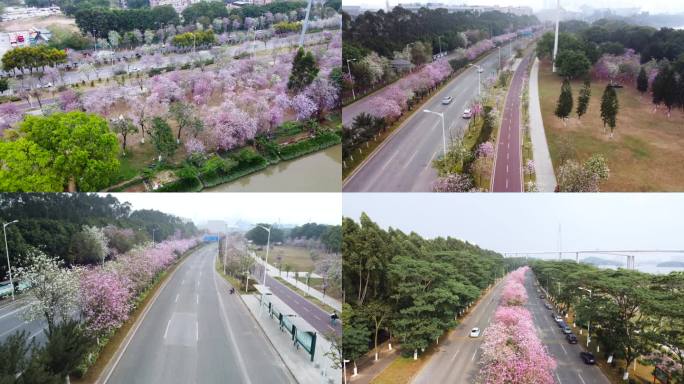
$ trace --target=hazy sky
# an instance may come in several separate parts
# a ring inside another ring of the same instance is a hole
[[[407,232],[414,231],[425,237],[450,236],[462,239],[499,252],[526,251],[553,251],[558,249],[558,224],[562,227],[562,249],[567,250],[684,249],[684,194],[502,194],[360,194],[346,193],[343,197],[343,215],[357,220],[363,210],[384,229],[390,226]]]
[[[133,209],[153,209],[191,219],[198,224],[210,220],[225,220],[232,222],[239,220],[250,222],[264,222],[288,224],[302,224],[308,222],[313,222],[339,225],[341,218],[341,198],[339,193],[184,193],[114,193],[115,198],[132,203]]]
[[[582,0],[561,0],[560,3],[563,8],[571,10],[577,10],[584,4],[588,4],[595,8],[615,8],[638,7],[643,11],[647,11],[651,13],[657,13],[680,12],[684,11],[684,3],[680,0],[675,1],[669,0],[603,0],[599,3]],[[535,11],[542,9],[547,3],[555,4],[555,0],[450,0],[431,0],[428,2],[451,4],[486,5],[515,6],[529,6],[535,9]],[[343,0],[343,5],[360,5],[366,8],[385,8],[385,0]],[[390,0],[390,5],[394,6],[400,3],[412,3],[417,2],[426,3],[426,0]]]

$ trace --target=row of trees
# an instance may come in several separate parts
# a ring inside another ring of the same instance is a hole
[[[64,51],[43,45],[32,47],[20,47],[9,50],[2,57],[2,66],[5,71],[14,71],[28,69],[32,74],[34,69],[43,68],[47,66],[54,66],[66,62],[67,55]]]
[[[129,203],[122,203],[110,195],[104,196],[83,193],[73,194],[18,194],[6,193],[0,203],[0,221],[20,220],[16,224],[7,227],[7,240],[11,265],[15,267],[27,265],[27,256],[33,248],[38,248],[51,257],[58,257],[67,265],[102,264],[103,258],[110,259],[126,253],[136,246],[148,242],[154,235],[154,241],[162,241],[177,235],[183,237],[193,236],[197,231],[194,225],[177,217],[153,210],[142,210],[132,211]],[[1,264],[0,269],[0,280],[7,273],[6,264]],[[4,239],[0,238],[0,247],[5,248]]]
[[[460,12],[451,13],[444,9],[433,10],[425,8],[416,13],[398,6],[393,8],[391,12],[380,11],[374,12],[366,12],[353,19],[348,14],[343,14],[343,39],[345,43],[345,52],[344,59],[359,59],[359,57],[352,57],[348,54],[355,49],[365,56],[370,50],[386,57],[392,57],[393,52],[400,51],[409,44],[420,41],[429,43],[434,52],[439,52],[440,44],[443,51],[464,48],[473,43],[488,37],[505,34],[510,31],[538,24],[536,16],[518,16],[511,13],[491,12],[476,13]],[[458,33],[469,31],[464,37]]]
[[[526,308],[528,297],[524,284],[529,267],[522,267],[509,274],[502,292],[501,301],[484,336],[484,340],[481,346],[482,353],[480,370],[478,375],[479,382],[493,384],[518,383],[528,383],[551,384],[555,382],[553,373],[556,367],[556,361],[549,356],[536,331],[531,312]]]
[[[340,252],[342,238],[341,237],[341,227],[332,225],[311,223],[308,223],[301,226],[298,226],[291,229],[288,234],[288,239],[292,241],[301,240],[310,240],[319,241],[329,252],[336,253]]]
[[[403,354],[416,356],[456,324],[454,319],[479,297],[482,291],[504,274],[505,268],[502,256],[454,238],[437,238],[428,240],[415,233],[408,234],[392,228],[383,230],[364,213],[357,224],[352,218],[343,218],[342,228],[343,276],[345,301],[342,313],[343,333],[342,345],[344,358],[355,361],[374,347],[377,360],[377,346],[379,341],[392,338],[400,343]]]
[[[179,47],[197,47],[213,45],[216,41],[216,38],[212,30],[205,31],[189,32],[186,33],[175,35],[172,40],[172,45]]]
[[[98,37],[107,37],[110,31],[131,31],[135,29],[142,30],[153,29],[157,29],[164,25],[180,25],[180,18],[172,6],[167,5],[165,6],[160,6],[149,9],[121,9],[91,8],[79,10],[75,15],[75,22],[79,29],[84,33],[90,33]]]
[[[535,261],[531,266],[539,282],[544,285],[562,310],[575,313],[575,323],[584,328],[591,322],[592,339],[599,344],[604,354],[622,360],[626,379],[631,363],[638,359],[643,363],[657,366],[669,373],[674,383],[684,381],[684,291],[684,272],[674,272],[667,275],[655,275],[624,269],[613,270],[597,268],[587,264],[578,264],[573,262]],[[585,290],[591,290],[591,296]]]

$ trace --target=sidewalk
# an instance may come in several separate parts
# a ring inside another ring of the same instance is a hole
[[[306,284],[293,278],[295,272],[290,272],[288,277],[286,273],[279,273],[277,268],[269,264],[268,267],[268,274],[273,277],[279,277],[303,291],[335,309],[336,311],[341,312],[342,308],[341,302],[327,295],[323,295],[323,293],[313,288],[309,287],[307,288]],[[263,265],[264,261],[257,257],[253,251],[252,256],[256,259],[259,264]],[[311,277],[315,277],[313,273]],[[300,277],[302,274],[300,271]]]
[[[529,105],[530,127],[530,132],[533,150],[533,154],[536,176],[536,185],[539,192],[554,192],[557,184],[545,134],[541,111],[539,96],[538,82],[539,60],[535,58],[532,68],[529,83],[529,94],[530,100]]]
[[[321,334],[317,335],[314,361],[311,362],[309,354],[303,348],[296,349],[289,333],[280,330],[277,321],[269,316],[267,308],[262,308],[260,313],[260,297],[256,295],[241,295],[241,297],[254,318],[266,335],[275,349],[298,382],[302,384],[341,384],[342,376],[342,369],[333,369],[329,358],[323,355],[331,349],[331,344]],[[294,314],[290,319],[299,329],[308,330],[314,329],[308,323],[298,316],[293,310],[274,295],[269,295],[268,299],[284,314]]]

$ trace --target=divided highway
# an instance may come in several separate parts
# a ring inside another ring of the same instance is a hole
[[[446,383],[457,384],[473,384],[479,370],[479,359],[481,355],[480,346],[483,341],[483,336],[499,303],[504,284],[499,283],[493,290],[480,301],[462,321],[454,331],[449,335],[448,339],[440,342],[439,350],[431,358],[415,378],[412,383],[417,384]],[[481,336],[477,338],[469,338],[470,330],[475,327],[481,328]]]
[[[394,135],[386,139],[381,147],[344,182],[343,191],[348,192],[384,191],[389,192],[431,191],[431,186],[437,175],[431,164],[434,159],[442,154],[443,148],[441,117],[418,110],[406,119],[402,128],[395,131]],[[421,109],[428,109],[435,112],[444,113],[447,141],[461,136],[468,122],[462,118],[463,111],[476,99],[478,92],[478,74],[475,66],[465,70],[428,101]],[[478,63],[483,68],[482,81],[491,76],[496,76],[496,70],[499,64],[499,52],[495,50]],[[443,105],[441,101],[444,96],[453,96],[453,101],[448,105]],[[502,62],[506,59],[507,46],[501,48]],[[519,46],[521,41],[514,41],[513,47]],[[343,117],[345,112],[343,107]]]
[[[158,383],[177,383],[181,384],[206,383],[296,383],[293,378],[238,296],[229,294],[229,285],[213,270],[218,247],[213,244],[196,250],[176,271],[162,290],[118,361],[104,381],[111,384]]]
[[[528,295],[528,309],[531,313],[539,336],[545,346],[550,356],[556,360],[557,364],[555,375],[558,384],[610,384],[610,381],[606,378],[598,367],[584,364],[578,354],[585,349],[578,344],[569,344],[561,330],[551,316],[552,311],[545,308],[543,300],[539,298],[539,294],[534,285],[534,277],[532,273],[528,272],[525,284]]]
[[[528,54],[521,62],[517,68],[512,78],[505,104],[499,133],[495,164],[492,185],[492,192],[523,192],[522,180],[521,137],[521,128],[520,124],[521,120],[521,99],[524,80],[528,72],[531,55]]]
[[[0,343],[5,341],[11,335],[18,332],[24,331],[30,341],[34,340],[40,344],[44,343],[47,339],[44,331],[47,327],[47,322],[42,319],[38,319],[31,322],[28,322],[23,319],[22,314],[25,310],[28,302],[28,298],[18,298],[13,302],[6,300],[5,304],[0,309]]]

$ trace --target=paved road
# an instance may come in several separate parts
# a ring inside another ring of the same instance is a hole
[[[502,121],[498,139],[492,186],[493,192],[523,192],[522,174],[521,135],[521,127],[520,123],[521,119],[521,101],[524,79],[527,75],[528,67],[531,56],[528,54],[521,62],[514,73],[505,103],[504,108]]]
[[[478,327],[485,332],[498,305],[503,285],[499,284],[476,305],[469,314],[450,335],[448,339],[442,342],[439,349],[414,379],[413,384],[449,383],[454,384],[473,384],[479,370],[478,362],[481,355],[480,346],[483,341],[483,336],[476,338],[469,338],[470,330],[474,327]]]
[[[27,298],[19,298],[12,302],[6,299],[0,308],[0,343],[5,341],[11,335],[18,332],[24,331],[28,337],[29,341],[34,340],[40,344],[46,342],[46,337],[43,331],[47,328],[47,324],[43,319],[36,320],[32,322],[28,322],[23,319],[22,314],[26,310]]]
[[[269,275],[266,281],[267,285],[271,292],[296,312],[303,319],[311,325],[316,331],[322,335],[333,332],[341,336],[341,326],[339,321],[335,322],[335,326],[331,326],[329,315],[331,314],[324,311],[283,284]],[[263,276],[263,269],[259,269],[258,281],[262,282]]]
[[[431,191],[431,186],[437,175],[431,164],[434,159],[442,154],[443,146],[441,119],[436,115],[417,111],[407,118],[404,126],[391,137],[386,140],[383,147],[375,152],[373,156],[351,176],[347,179],[342,189],[346,192],[384,191],[389,192],[422,191]],[[444,113],[447,141],[461,137],[468,121],[461,117],[464,110],[475,100],[478,90],[478,73],[473,66],[461,73],[421,108]],[[481,74],[482,81],[495,74],[499,61],[499,51],[495,50],[479,63],[485,71]],[[448,105],[441,105],[441,99],[449,94],[454,100]],[[508,50],[502,48],[502,62]],[[516,40],[514,46],[522,45],[521,40]],[[343,117],[345,112],[343,107]]]
[[[525,284],[529,298],[527,307],[532,314],[537,331],[542,341],[546,346],[549,353],[557,362],[557,367],[554,375],[558,384],[610,384],[610,382],[603,374],[597,366],[590,366],[583,363],[579,356],[579,352],[585,349],[578,344],[569,344],[566,340],[560,329],[551,317],[551,311],[546,309],[543,305],[543,300],[538,297],[539,294],[534,286],[534,278],[532,273],[528,272]]]
[[[131,384],[138,383],[177,383],[181,384],[206,383],[294,383],[294,380],[237,295],[229,295],[228,286],[213,270],[217,249],[215,244],[195,251],[178,269],[161,292],[106,382]]]

